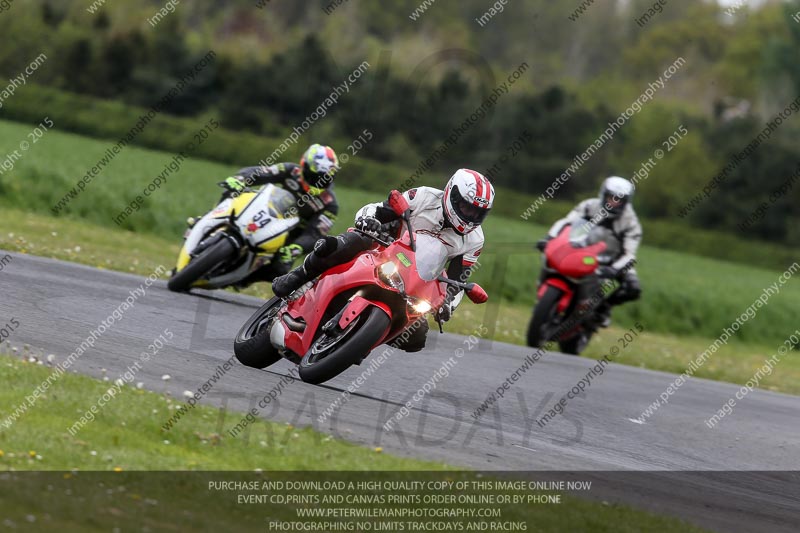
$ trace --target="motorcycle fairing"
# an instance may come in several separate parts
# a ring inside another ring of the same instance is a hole
[[[338,325],[341,329],[345,329],[359,315],[368,307],[372,305],[381,308],[389,317],[391,320],[393,314],[391,308],[384,303],[379,301],[373,302],[359,295],[355,295],[349,302],[345,308],[339,321]]]
[[[275,252],[287,242],[288,231],[299,223],[299,217],[285,216],[287,212],[286,197],[289,193],[269,183],[258,192],[245,192],[234,198],[225,198],[212,210],[201,218],[192,228],[186,238],[180,252],[176,266],[176,272],[181,271],[191,260],[191,253],[208,236],[229,226],[232,218],[239,232],[247,241],[251,248],[245,251],[246,257],[235,270],[213,278],[196,282],[194,286],[210,288],[226,286],[243,279],[261,265],[271,260]],[[253,224],[253,220],[261,211],[263,214],[256,223],[258,227],[248,231],[248,225]],[[266,222],[261,227],[262,220]]]
[[[406,305],[404,320],[400,320],[396,313],[386,302],[363,295],[361,289],[371,292],[375,290],[394,292],[399,295],[399,291],[376,284],[376,268],[389,260],[396,264],[406,285],[407,293],[426,300],[435,306],[444,300],[444,293],[439,283],[431,283],[420,279],[415,275],[403,275],[416,267],[415,254],[405,242],[399,240],[383,250],[371,250],[361,254],[349,262],[334,267],[325,272],[312,287],[282,310],[280,316],[286,313],[295,320],[302,319],[308,324],[303,332],[295,332],[286,328],[285,346],[296,354],[303,356],[308,352],[314,340],[315,333],[319,328],[325,314],[334,298],[344,293],[356,291],[346,306],[345,314],[340,318],[339,326],[343,325],[346,315],[352,321],[371,305],[381,308],[391,319],[391,325],[376,345],[382,344],[398,335],[407,324],[418,316],[410,312]],[[400,253],[413,264],[409,266],[396,256]],[[356,314],[352,315],[350,310],[357,310]]]
[[[594,272],[599,266],[595,258],[603,252],[607,246],[603,241],[583,247],[576,247],[569,241],[570,227],[566,226],[557,237],[549,241],[545,248],[545,254],[549,266],[567,277],[582,278]]]
[[[549,277],[540,285],[537,296],[540,300],[544,295],[548,286],[551,286],[561,291],[562,295],[559,301],[557,309],[559,313],[565,312],[573,298],[574,292],[570,286],[565,280],[555,277]]]

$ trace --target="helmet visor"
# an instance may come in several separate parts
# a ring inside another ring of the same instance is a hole
[[[476,224],[480,225],[489,213],[489,209],[477,206],[462,196],[456,186],[451,189],[451,204],[456,213],[459,218],[468,223]]]
[[[333,182],[334,176],[336,169],[332,168],[327,172],[313,172],[306,166],[303,170],[302,174],[305,187],[306,186],[310,188],[305,191],[318,195]]]
[[[628,196],[619,196],[607,191],[604,195],[603,200],[603,207],[611,213],[618,214],[622,212],[628,200]]]

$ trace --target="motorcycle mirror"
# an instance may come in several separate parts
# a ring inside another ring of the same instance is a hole
[[[397,190],[392,190],[389,196],[388,200],[388,204],[395,214],[401,216],[409,209],[409,205],[405,197]]]
[[[470,283],[466,291],[467,296],[472,302],[476,304],[480,304],[485,303],[488,299],[488,295],[482,287],[476,283]]]

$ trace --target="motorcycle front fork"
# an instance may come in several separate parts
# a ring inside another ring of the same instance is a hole
[[[594,277],[594,278],[578,285],[573,300],[573,304],[567,314],[584,323],[588,317],[592,316],[595,312],[606,300],[608,290],[605,283],[601,282],[600,278]]]

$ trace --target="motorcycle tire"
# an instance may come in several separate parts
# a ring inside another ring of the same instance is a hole
[[[527,342],[528,346],[538,348],[543,346],[549,339],[542,338],[542,331],[547,324],[553,319],[557,311],[557,306],[563,292],[549,285],[544,294],[534,308],[533,314],[528,327],[527,334]]]
[[[194,283],[210,272],[217,266],[232,256],[235,251],[235,246],[226,237],[218,241],[205,250],[199,255],[191,260],[180,272],[178,272],[169,279],[167,285],[169,290],[175,292],[187,292]]]
[[[254,313],[240,329],[234,341],[234,353],[239,362],[246,366],[259,369],[265,368],[282,359],[281,355],[270,341],[271,322],[266,322],[271,319],[270,314],[274,314],[281,306],[281,298],[273,297]]]
[[[565,341],[559,341],[559,347],[562,353],[573,355],[579,355],[588,345],[592,334],[585,331],[581,331],[580,333]]]
[[[303,382],[314,384],[319,384],[329,380],[348,369],[352,365],[362,360],[385,334],[391,323],[389,316],[381,309],[371,305],[360,317],[341,333],[339,337],[334,339],[331,349],[315,354],[314,350],[325,334],[316,340],[307,354],[301,359],[299,367],[299,375]]]

